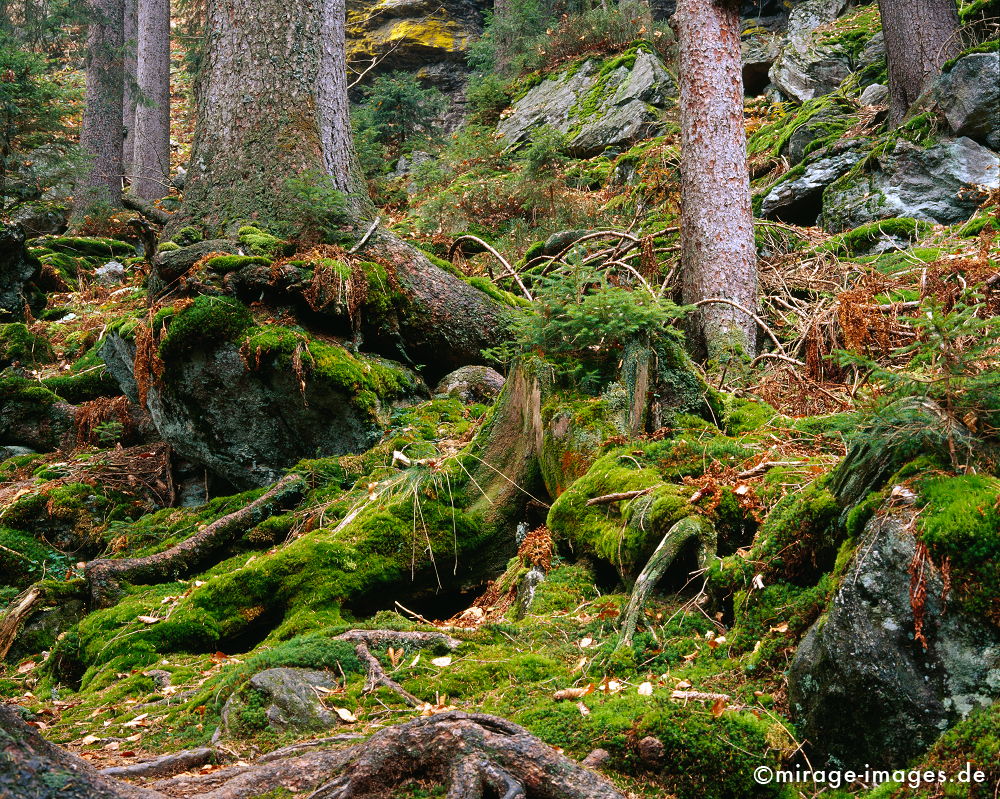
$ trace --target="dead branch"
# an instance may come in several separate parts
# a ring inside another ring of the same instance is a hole
[[[183,751],[124,766],[101,769],[99,773],[104,776],[132,779],[142,777],[161,777],[170,776],[209,763],[216,751],[208,746],[196,749]]]
[[[754,320],[763,331],[767,334],[781,354],[787,357],[787,353],[777,337],[767,324],[756,314],[738,302],[724,298],[706,298],[693,303],[696,308],[702,305],[716,303],[726,304],[736,308]]]
[[[381,216],[375,218],[375,219],[361,239],[348,252],[349,255],[357,253],[368,241],[377,228],[381,221]]]
[[[461,243],[465,241],[469,241],[481,246],[498,260],[509,275],[513,278],[524,295],[529,301],[533,301],[533,297],[522,281],[515,269],[508,263],[498,251],[486,242],[476,236],[470,235],[463,235],[454,241],[449,251],[448,261],[452,260],[456,252],[461,249]]]
[[[164,225],[170,222],[172,218],[172,214],[157,207],[151,203],[135,195],[128,193],[123,193],[121,199],[124,206],[138,213],[156,223],[160,225]]]
[[[654,487],[647,488],[622,492],[614,493],[600,496],[587,500],[586,505],[591,506],[611,503],[624,500],[629,500],[649,493],[654,490]]]
[[[34,610],[37,605],[42,601],[44,595],[39,585],[35,584],[30,587],[17,596],[0,619],[0,662],[6,657],[14,641],[21,624]]]
[[[806,461],[767,461],[759,464],[747,470],[742,471],[737,474],[738,479],[745,479],[758,476],[764,474],[772,468],[780,467],[805,465]]]
[[[85,565],[85,576],[89,584],[92,602],[95,607],[106,606],[116,583],[121,580],[142,584],[176,578],[180,573],[188,573],[202,563],[209,554],[270,516],[298,501],[305,487],[303,478],[295,473],[283,478],[258,499],[210,524],[191,537],[162,552],[140,558],[96,559]]]

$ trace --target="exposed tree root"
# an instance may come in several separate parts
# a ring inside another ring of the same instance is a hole
[[[432,779],[447,784],[447,799],[482,799],[489,791],[504,799],[623,799],[622,795],[604,778],[581,767],[520,727],[506,720],[486,715],[451,712],[436,715],[383,729],[362,745],[351,749],[352,757],[342,768],[343,773],[314,791],[308,799],[382,799],[394,788],[412,779]]]
[[[120,778],[155,777],[164,777],[179,773],[208,763],[214,757],[215,749],[207,747],[187,750],[124,766],[101,769],[99,773],[105,776]]]
[[[40,587],[36,584],[31,586],[16,597],[0,619],[0,662],[4,659],[11,648],[21,624],[34,610],[42,600],[44,595]]]
[[[442,633],[430,632],[401,632],[386,630],[352,630],[336,637],[355,644],[355,651],[367,670],[365,692],[370,692],[380,685],[396,693],[413,707],[423,704],[417,697],[407,691],[387,674],[379,661],[370,651],[370,646],[379,647],[394,644],[413,644],[419,646],[443,643],[450,649],[456,648],[461,642]]]
[[[305,486],[304,480],[297,474],[284,477],[262,496],[240,509],[223,517],[208,525],[193,536],[162,552],[141,558],[97,559],[86,564],[85,573],[90,589],[93,607],[100,607],[111,604],[111,596],[119,580],[142,584],[168,581],[190,572],[204,561],[208,555],[270,516],[294,503],[300,498]]]
[[[670,527],[637,579],[627,603],[621,614],[621,630],[619,646],[627,646],[631,643],[636,631],[639,618],[651,593],[666,571],[674,561],[684,545],[693,538],[699,541],[699,565],[704,566],[715,551],[715,530],[708,521],[699,516],[690,516],[682,519]]]

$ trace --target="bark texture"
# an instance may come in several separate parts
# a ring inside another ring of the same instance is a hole
[[[170,148],[170,0],[144,0],[139,4],[138,31],[137,83],[140,100],[135,109],[134,148],[132,179],[132,192],[142,199],[151,200],[163,197],[168,191]]]
[[[684,303],[692,303],[711,297],[724,297],[754,310],[757,299],[756,258],[744,127],[739,5],[731,0],[679,0],[676,17],[679,39],[680,111],[682,144],[681,193],[681,235]],[[691,345],[701,355],[738,343],[751,356],[755,351],[756,330],[754,320],[732,306],[713,304],[702,307],[692,324]]]
[[[123,172],[128,179],[132,176],[134,150],[134,130],[137,99],[137,65],[139,0],[124,0],[123,34],[124,46],[123,62],[124,66],[123,79]]]
[[[87,57],[85,103],[80,140],[81,150],[91,158],[87,174],[78,185],[75,200],[74,219],[79,220],[94,206],[120,207],[121,184],[123,173],[123,155],[124,19],[125,0],[89,0],[88,9],[90,15],[87,38]]]
[[[958,35],[959,22],[955,0],[879,0],[878,4],[884,33],[889,75],[890,101],[890,123],[896,125],[902,122],[912,104],[928,87],[931,80],[939,74],[944,63],[961,51],[961,42]]]
[[[199,101],[199,120],[185,194],[185,215],[218,230],[244,220],[274,221],[294,219],[296,199],[289,195],[285,180],[297,176],[314,183],[329,175],[334,188],[357,193],[359,203],[366,199],[362,183],[354,174],[344,66],[345,0],[211,0],[208,5],[206,58]]]

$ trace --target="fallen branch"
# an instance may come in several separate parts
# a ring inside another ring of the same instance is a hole
[[[655,487],[648,487],[648,488],[608,494],[600,496],[587,500],[586,505],[591,506],[604,504],[608,504],[619,501],[628,500],[647,494],[653,491]]]
[[[162,552],[144,557],[117,559],[95,559],[85,566],[85,576],[90,588],[92,604],[96,607],[106,606],[115,587],[120,580],[143,584],[176,579],[179,575],[190,572],[203,562],[207,555],[271,516],[297,502],[306,484],[301,476],[293,474],[284,477],[262,496],[242,508],[213,522],[189,538]]]
[[[731,697],[727,694],[680,690],[676,690],[671,693],[671,699],[678,699],[686,701],[692,700],[705,701],[729,701]]]
[[[209,763],[216,751],[208,746],[196,749],[183,751],[124,766],[106,768],[99,771],[100,775],[118,778],[161,777],[170,776]]]
[[[421,647],[440,643],[453,650],[462,642],[443,633],[431,632],[405,632],[385,630],[352,630],[337,636],[337,640],[343,640],[355,644],[355,652],[366,668],[367,675],[364,692],[371,692],[380,685],[394,692],[415,708],[425,703],[407,691],[387,674],[379,661],[370,651],[370,647],[379,648],[393,644],[409,644]]]
[[[40,587],[36,584],[25,590],[14,599],[0,620],[0,662],[6,657],[15,639],[22,622],[28,617],[42,600],[44,595]]]
[[[763,331],[767,334],[781,354],[787,357],[787,353],[775,334],[764,322],[759,316],[741,304],[732,300],[721,298],[708,298],[692,303],[696,308],[706,304],[726,304],[736,308],[754,320]]]
[[[761,475],[773,468],[779,467],[796,466],[805,465],[806,461],[767,461],[759,464],[749,469],[738,473],[737,477],[740,479],[745,479]]]
[[[449,261],[453,259],[455,252],[461,249],[461,243],[465,241],[471,241],[481,246],[498,260],[508,273],[515,281],[524,295],[529,301],[533,301],[533,297],[522,281],[515,269],[508,263],[498,251],[486,242],[476,236],[470,235],[463,235],[455,240],[450,248],[448,257]]]
[[[376,217],[367,231],[359,241],[348,251],[348,255],[357,253],[368,241],[377,228],[381,221],[381,217]]]
[[[143,216],[160,225],[164,225],[170,222],[172,218],[172,214],[157,207],[151,203],[135,195],[128,193],[123,193],[121,200],[123,205],[131,210],[135,211]]]
[[[715,530],[707,520],[698,516],[687,516],[670,527],[636,580],[628,601],[620,616],[621,632],[618,647],[629,646],[635,634],[639,618],[651,593],[686,543],[693,539],[700,541],[699,566],[704,566],[709,557],[715,553]]]

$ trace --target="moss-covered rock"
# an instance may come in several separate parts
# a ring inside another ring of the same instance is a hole
[[[23,323],[0,324],[0,369],[10,365],[15,362],[25,366],[30,366],[51,362],[54,358],[53,350],[47,339],[34,333]]]

